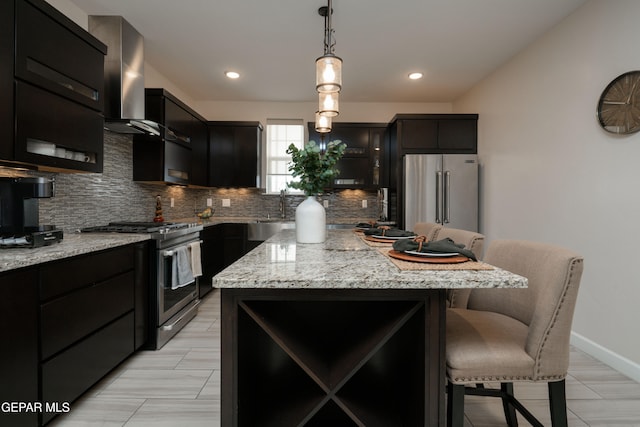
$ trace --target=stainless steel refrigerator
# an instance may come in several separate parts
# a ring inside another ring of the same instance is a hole
[[[404,229],[412,230],[416,222],[435,222],[447,227],[463,229],[471,231],[478,231],[478,161],[476,155],[458,154],[422,154],[418,155],[405,155],[403,162],[403,209]]]

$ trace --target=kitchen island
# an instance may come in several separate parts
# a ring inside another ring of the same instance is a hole
[[[473,270],[408,270],[399,268],[377,247],[368,245],[352,230],[329,230],[327,241],[321,244],[295,244],[295,230],[284,230],[262,244],[213,278],[213,286],[221,289],[222,308],[221,343],[222,348],[221,413],[222,426],[393,426],[444,425],[444,343],[446,290],[456,288],[526,287],[525,278],[497,268]]]

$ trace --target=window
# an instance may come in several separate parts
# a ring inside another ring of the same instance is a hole
[[[291,158],[286,152],[288,146],[292,143],[301,149],[304,145],[304,127],[303,120],[275,120],[267,119],[267,125],[266,148],[266,190],[267,194],[277,194],[283,189],[287,189],[288,192],[301,195],[302,191],[293,189],[287,187],[287,182],[291,182],[292,178],[288,168]]]

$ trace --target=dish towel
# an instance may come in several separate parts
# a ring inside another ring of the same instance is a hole
[[[201,255],[201,242],[194,242],[189,245],[191,258],[191,269],[194,277],[202,276]]]
[[[194,282],[195,280],[191,267],[191,263],[189,255],[189,251],[187,246],[182,246],[175,249],[172,258],[172,284],[171,289],[173,290],[185,286]]]

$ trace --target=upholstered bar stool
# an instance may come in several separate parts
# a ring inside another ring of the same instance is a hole
[[[467,308],[447,308],[446,362],[448,402],[447,406],[448,426],[464,426],[464,394],[501,397],[508,426],[517,426],[516,409],[535,427],[543,426],[513,395],[513,382],[548,382],[551,420],[554,427],[567,426],[565,383],[569,361],[569,340],[574,310],[583,267],[583,257],[569,250],[543,243],[503,240],[491,242],[483,261],[528,278],[528,289],[475,289],[470,292]],[[500,390],[469,385],[496,381],[501,384]]]
[[[482,257],[485,237],[483,234],[456,228],[441,227],[434,236],[434,240],[438,240],[446,238],[452,239],[455,243],[464,244],[464,248],[471,250],[476,256],[479,261]],[[471,290],[469,289],[452,289],[447,291],[447,304],[451,307],[466,307]]]
[[[442,225],[436,223],[426,222],[417,222],[412,231],[419,235],[426,236],[428,242],[434,240],[438,233],[438,232],[442,227]]]

